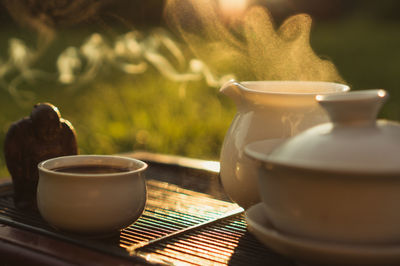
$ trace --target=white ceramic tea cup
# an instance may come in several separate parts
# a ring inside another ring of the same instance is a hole
[[[146,185],[143,173],[147,167],[147,164],[139,160],[126,157],[101,155],[75,155],[55,158],[44,161],[38,164],[39,174],[39,179],[37,191],[37,201],[39,212],[46,221],[57,229],[77,233],[89,235],[102,235],[115,233],[136,221],[141,215],[145,207],[147,194]],[[120,169],[115,172],[92,173],[74,172],[62,172],[61,168],[82,167],[97,167],[95,166],[110,167]]]

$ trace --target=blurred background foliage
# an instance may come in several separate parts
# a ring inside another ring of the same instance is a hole
[[[0,8],[0,65],[6,63],[9,56],[9,40],[16,37],[30,47],[36,47],[38,59],[29,67],[35,70],[35,78],[28,78],[18,84],[18,95],[28,96],[21,100],[9,88],[10,78],[6,77],[0,81],[0,148],[2,149],[5,135],[11,123],[29,114],[34,104],[38,102],[51,102],[59,108],[63,117],[73,124],[77,132],[80,154],[109,154],[140,150],[217,160],[224,136],[236,111],[232,102],[218,93],[218,87],[209,85],[204,79],[193,81],[176,81],[166,78],[151,63],[144,73],[132,74],[124,73],[114,68],[105,66],[97,72],[95,77],[79,84],[64,84],[57,81],[56,62],[59,55],[69,46],[80,46],[92,33],[99,33],[110,42],[126,32],[138,29],[145,37],[158,26],[170,32],[169,25],[163,20],[163,9],[165,2],[161,0],[76,1],[76,7],[65,6],[68,1],[2,0]],[[400,120],[400,14],[400,1],[390,0],[375,1],[371,0],[325,0],[249,0],[255,3],[267,6],[278,26],[288,16],[304,12],[310,14],[313,19],[311,46],[318,55],[333,62],[346,82],[355,90],[361,89],[382,88],[388,90],[391,97],[381,112],[380,117],[393,120]],[[194,56],[177,34],[171,30],[172,38],[179,46],[187,61]],[[3,153],[0,157],[0,176],[7,176]],[[82,12],[79,20],[75,16],[77,8]],[[44,20],[36,20],[44,14],[49,15]],[[184,72],[188,69],[187,65],[177,70]],[[165,56],[171,63],[176,59]],[[27,8],[21,10],[18,3]],[[224,76],[231,73],[217,73]]]

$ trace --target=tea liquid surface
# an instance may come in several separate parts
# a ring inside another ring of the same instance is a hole
[[[53,171],[66,173],[87,174],[97,174],[116,173],[126,172],[132,169],[113,166],[105,165],[78,165],[76,166],[68,166],[56,168],[52,169]]]

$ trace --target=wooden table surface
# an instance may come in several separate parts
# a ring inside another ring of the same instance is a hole
[[[99,252],[45,236],[35,233],[2,224],[0,224],[0,256],[2,265],[47,265],[51,266],[58,265],[122,265],[144,265]]]
[[[121,258],[76,245],[40,234],[26,230],[0,223],[0,266],[19,265],[41,266],[87,265],[118,265],[122,266],[127,265],[147,265],[147,263],[137,263]],[[11,182],[10,177],[0,178],[0,186]]]
[[[0,223],[0,265],[60,265],[122,265],[149,265],[144,261],[138,261],[138,262],[127,260],[121,257],[103,253],[44,235],[4,224]],[[216,172],[219,170],[219,164],[215,162],[192,159],[176,156],[168,156],[142,152],[131,154],[124,154],[143,160],[156,160],[161,163],[178,165],[183,164],[194,168],[203,169]],[[0,186],[11,182],[11,178],[0,178]]]

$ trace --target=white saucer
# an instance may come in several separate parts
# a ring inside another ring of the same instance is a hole
[[[266,216],[263,208],[263,203],[259,203],[249,208],[246,212],[246,221],[250,232],[260,241],[274,251],[292,258],[297,261],[301,261],[309,263],[328,265],[400,265],[400,243],[397,245],[355,245],[336,243],[332,243],[306,239],[284,234],[278,231],[271,225]]]

